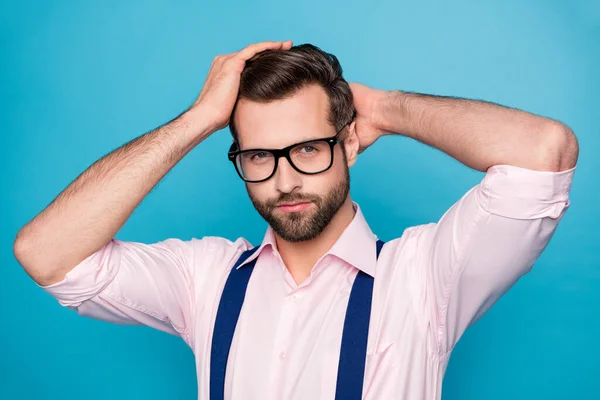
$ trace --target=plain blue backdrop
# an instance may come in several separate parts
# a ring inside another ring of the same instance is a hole
[[[383,89],[398,89],[489,100],[558,119],[571,127],[579,138],[581,153],[571,195],[572,205],[546,251],[529,273],[462,337],[451,359],[444,384],[444,399],[599,399],[600,266],[598,233],[600,77],[600,10],[599,1],[384,1],[370,4],[364,1],[163,1],[5,1],[0,7],[0,189],[0,399],[193,399],[197,393],[193,355],[180,339],[145,327],[123,327],[84,318],[61,306],[27,277],[12,255],[12,243],[17,230],[39,212],[92,162],[129,140],[170,120],[193,102],[201,88],[212,58],[258,41],[292,39],[297,44],[310,42],[339,57],[347,79]],[[182,160],[147,197],[116,237],[141,242],[219,235],[233,240],[242,235],[257,244],[267,226],[254,210],[241,183],[225,156],[230,140],[228,129],[211,136]],[[385,240],[400,236],[404,227],[434,221],[483,176],[438,151],[403,137],[385,137],[363,154],[351,171],[353,198],[359,202],[374,232]]]

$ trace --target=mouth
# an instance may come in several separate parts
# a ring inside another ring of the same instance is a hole
[[[312,205],[312,202],[296,202],[294,203],[286,203],[278,205],[277,208],[278,209],[285,212],[298,212],[302,211],[306,209]]]

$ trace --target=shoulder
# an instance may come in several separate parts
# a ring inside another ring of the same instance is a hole
[[[431,223],[424,224],[406,227],[400,236],[385,242],[382,252],[392,255],[399,256],[417,252],[423,249],[423,247],[430,243],[435,233],[437,223]]]
[[[238,237],[234,241],[224,237],[214,236],[205,236],[200,238],[191,238],[189,242],[193,252],[194,263],[198,266],[204,266],[210,269],[218,268],[216,269],[226,268],[234,263],[241,255],[245,251],[253,247],[251,243],[244,237]]]

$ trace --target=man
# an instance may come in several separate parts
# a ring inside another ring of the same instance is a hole
[[[578,155],[578,142],[569,128],[557,121],[484,102],[373,89],[357,83],[347,84],[336,58],[311,45],[294,46],[290,41],[255,43],[234,54],[216,56],[196,103],[171,122],[128,143],[93,164],[17,234],[14,247],[16,257],[34,281],[78,314],[122,324],[144,324],[182,337],[195,353],[200,399],[393,399],[439,399],[448,358],[463,332],[524,274],[528,272],[547,244],[569,204],[568,196]],[[113,237],[143,198],[181,158],[210,135],[229,125],[235,140],[228,156],[245,184],[255,209],[270,224],[261,245],[254,247],[242,237],[233,242],[216,236],[189,240],[170,239],[152,244],[121,241]],[[487,172],[483,180],[447,211],[440,221],[406,229],[401,236],[384,244],[372,233],[359,208],[349,195],[349,170],[359,154],[383,135],[405,135],[446,152],[468,167]]]

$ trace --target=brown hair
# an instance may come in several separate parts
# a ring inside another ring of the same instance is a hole
[[[352,93],[348,83],[342,76],[342,68],[336,56],[326,52],[311,44],[302,44],[292,47],[288,50],[269,50],[259,53],[247,61],[241,76],[240,88],[237,100],[230,118],[229,126],[233,138],[237,141],[238,135],[234,125],[234,115],[237,104],[241,98],[257,102],[267,102],[284,99],[291,96],[299,90],[311,84],[318,84],[328,93],[330,105],[329,121],[338,131],[351,120],[354,110]]]

